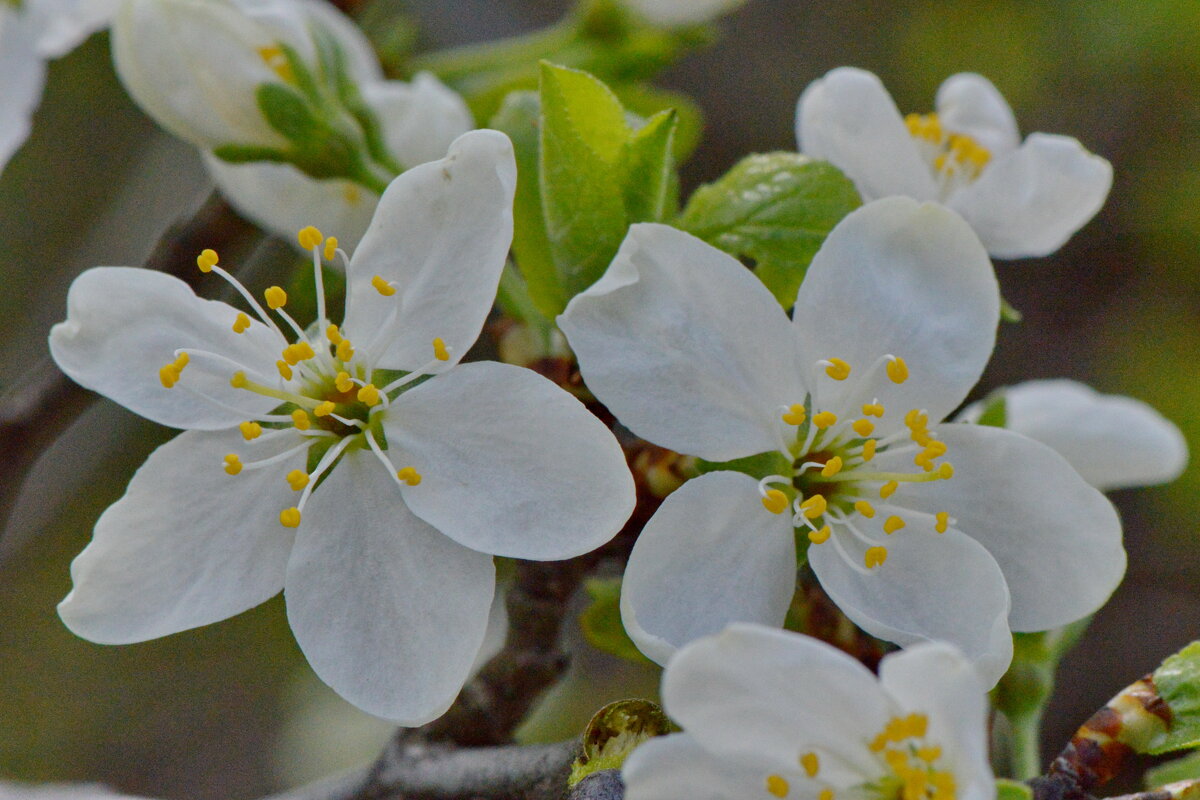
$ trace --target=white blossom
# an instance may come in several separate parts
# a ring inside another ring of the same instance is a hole
[[[669,496],[641,533],[630,558],[623,585],[622,608],[625,626],[642,651],[661,664],[682,644],[739,620],[781,626],[795,587],[797,530],[807,542],[807,558],[822,586],[848,617],[872,635],[905,645],[928,639],[950,641],[966,653],[993,684],[1012,658],[1010,630],[1033,631],[1057,627],[1094,611],[1116,587],[1126,567],[1119,521],[1110,503],[1050,448],[1014,432],[990,427],[938,423],[957,407],[980,376],[994,346],[1000,301],[992,266],[976,236],[958,215],[939,206],[897,197],[868,203],[837,225],[811,263],[790,321],[766,288],[735,259],[683,232],[661,225],[634,225],[606,275],[571,303],[559,319],[590,389],[631,431],[661,446],[717,463],[775,452],[774,473],[761,480],[722,468],[694,479]]]
[[[988,761],[987,704],[981,681],[958,651],[945,644],[923,644],[883,659],[878,678],[853,658],[813,638],[737,623],[717,635],[704,638],[681,649],[668,664],[662,680],[665,711],[683,727],[683,733],[651,739],[635,750],[622,767],[628,800],[847,800],[851,798],[900,798],[904,800],[993,800],[997,789]]]
[[[378,716],[413,726],[441,715],[458,693],[484,640],[494,589],[493,555],[540,560],[569,559],[611,539],[633,509],[633,486],[621,450],[607,428],[570,395],[529,370],[491,362],[457,363],[476,339],[489,312],[510,243],[516,170],[510,142],[500,133],[480,130],[460,137],[443,160],[418,166],[395,179],[383,196],[367,234],[345,266],[348,278],[344,323],[332,325],[320,290],[315,324],[301,328],[286,311],[286,291],[272,286],[264,294],[268,311],[205,250],[199,267],[228,280],[246,300],[244,309],[199,298],[180,280],[162,273],[130,268],[95,268],[78,277],[68,296],[68,319],[51,330],[51,354],[70,377],[143,416],[186,431],[154,452],[134,477],[125,495],[100,517],[91,543],[72,564],[73,588],[58,610],[73,632],[101,644],[143,641],[229,617],[284,591],[290,625],[316,674],[348,700]],[[346,258],[336,243],[310,228],[300,232],[303,247],[311,249],[318,288],[324,259]]]
[[[799,147],[805,154],[832,162],[852,179],[866,201],[898,194],[947,205],[969,221],[990,254],[1001,259],[1046,255],[1058,249],[1101,208],[1112,184],[1112,167],[1106,160],[1090,153],[1074,138],[1035,132],[1021,142],[1012,110],[993,84],[980,75],[965,72],[951,76],[939,87],[935,113],[902,115],[876,75],[857,68],[838,68],[809,85],[798,102],[796,125]]]

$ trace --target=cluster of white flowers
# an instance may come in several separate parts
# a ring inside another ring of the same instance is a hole
[[[991,259],[1050,254],[1096,213],[1111,187],[1111,166],[1070,138],[1035,133],[1020,143],[1011,108],[984,77],[956,74],[939,89],[935,114],[901,116],[875,75],[842,68],[813,83],[798,101],[799,148],[842,169],[866,202],[832,229],[810,264],[789,316],[755,274],[726,252],[664,223],[635,223],[602,278],[572,300],[558,320],[588,389],[636,437],[700,460],[703,472],[669,495],[639,533],[624,574],[620,615],[637,648],[665,668],[664,708],[686,731],[644,744],[624,765],[631,799],[770,797],[989,800],[996,792],[986,753],[986,692],[1003,677],[1013,656],[1013,633],[1059,628],[1097,611],[1124,576],[1121,522],[1102,490],[1173,479],[1188,457],[1178,430],[1146,405],[1062,380],[1018,384],[954,414],[980,379],[994,348],[1002,303]],[[576,397],[524,367],[464,360],[491,312],[512,241],[517,162],[504,134],[473,128],[465,102],[431,75],[388,82],[362,32],[321,0],[124,0],[112,25],[117,72],[135,100],[165,128],[202,149],[214,180],[238,208],[269,231],[295,233],[314,270],[315,320],[294,320],[284,288],[271,286],[258,298],[208,249],[196,261],[206,280],[225,279],[243,299],[239,306],[201,299],[180,279],[138,268],[96,267],[77,278],[49,345],[55,361],[74,381],[182,434],[152,454],[71,567],[73,588],[58,609],[70,630],[97,643],[134,643],[222,620],[284,591],[295,637],[318,675],[359,708],[408,726],[432,721],[452,704],[480,654],[496,594],[493,557],[557,561],[592,551],[618,534],[635,508],[634,482],[616,437]],[[805,563],[837,607],[867,633],[906,649],[883,660],[879,678],[847,655],[783,628]],[[270,105],[274,96],[331,99],[332,129],[363,141],[367,184],[348,175],[315,176]],[[634,14],[663,27],[701,24],[739,3],[629,0]],[[345,317],[335,324],[325,294],[324,269],[346,272]]]

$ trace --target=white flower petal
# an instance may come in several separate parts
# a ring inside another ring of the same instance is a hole
[[[663,677],[664,708],[702,747],[732,761],[768,768],[796,764],[799,754],[816,749],[833,754],[835,758],[823,759],[832,769],[834,760],[842,762],[842,772],[877,777],[883,770],[866,745],[896,710],[870,671],[850,656],[820,641],[797,634],[746,624],[734,624],[718,635],[704,638],[685,647],[672,659]]]
[[[71,565],[73,588],[59,606],[59,615],[73,632],[94,642],[114,644],[143,641],[225,619],[267,600],[282,588],[286,563],[294,535],[279,524],[278,515],[294,495],[282,477],[290,470],[305,465],[303,452],[276,466],[229,476],[222,467],[227,453],[239,453],[244,461],[274,455],[297,443],[292,440],[247,444],[238,432],[185,432],[156,450],[136,473],[122,499],[107,509],[97,522],[93,540]]]
[[[1065,458],[1088,483],[1102,491],[1170,482],[1181,474],[1188,460],[1187,443],[1179,429],[1148,404],[1125,396],[1102,394],[1083,384],[1069,379],[1027,381],[1005,389],[1006,428],[1048,445]],[[971,405],[957,416],[958,421],[975,422],[983,410],[983,402]]]
[[[376,114],[384,130],[384,137],[391,153],[405,168],[442,158],[453,141],[474,127],[473,118],[463,99],[429,72],[418,72],[410,83],[395,81],[383,81],[365,84],[360,88],[363,98]]]
[[[640,224],[632,226],[610,268],[596,284],[573,299],[558,320],[578,358],[587,385],[621,422],[643,438],[677,451],[719,462],[783,447],[779,407],[804,401],[804,390],[794,370],[794,345],[787,318],[769,291],[735,259],[683,232],[664,225]]]
[[[377,341],[376,364],[387,368],[415,370],[433,359],[432,340],[442,338],[451,352],[450,364],[456,363],[474,343],[491,308],[512,237],[512,203],[517,171],[510,140],[499,132],[483,130],[469,132],[453,142],[445,159],[420,165],[396,177],[385,192],[367,232],[350,261],[347,292],[346,330],[360,348],[373,338]],[[376,275],[395,284],[396,294],[384,297],[371,284]]]
[[[285,594],[289,621],[300,646],[318,676],[346,699],[368,712],[404,725],[420,725],[442,715],[463,686],[483,641],[494,591],[495,573],[491,558],[457,545],[407,511],[394,482],[369,451],[348,452],[316,491],[306,509],[287,568]]]
[[[842,66],[807,86],[798,103],[796,125],[799,150],[812,157],[829,161],[843,171],[853,181],[866,201],[894,195],[905,195],[921,200],[935,200],[939,195],[928,165],[923,160],[894,102],[878,78],[871,72]]]
[[[939,88],[936,99],[936,107],[940,124],[947,131],[969,135],[991,152],[993,159],[1014,149],[1020,144],[1018,126],[1010,106],[993,84],[983,76],[973,73],[958,73],[946,79]]]
[[[336,236],[341,247],[349,252],[356,246],[369,226],[379,198],[375,193],[351,181],[340,179],[316,180],[289,164],[262,162],[235,164],[223,161],[210,153],[204,153],[203,158],[210,177],[227,200],[245,217],[269,232],[279,236],[293,246],[298,246],[297,231],[311,224],[327,235]]]
[[[1045,445],[1005,429],[948,423],[931,429],[949,448],[946,458],[955,468],[954,478],[901,488],[893,497],[894,504],[934,513],[945,510],[957,521],[955,527],[987,548],[1002,569],[1012,596],[1011,627],[1017,631],[1038,631],[1063,626],[1097,610],[1117,586],[1125,571],[1126,558],[1121,541],[1121,524],[1109,500],[1083,480],[1060,455]],[[888,468],[888,457],[880,455],[880,469]]]
[[[0,74],[5,78],[0,83],[0,172],[29,136],[33,113],[40,101],[45,79],[45,65],[42,57],[37,51],[31,24],[20,13],[0,8]]]
[[[925,713],[929,722],[927,741],[936,742],[942,749],[942,756],[937,765],[942,768],[949,767],[955,778],[955,796],[961,800],[994,800],[995,783],[988,756],[988,707],[984,688],[978,675],[959,650],[941,642],[916,645],[907,650],[887,656],[880,665],[880,683],[907,711]]]
[[[781,627],[795,590],[795,547],[789,511],[776,516],[762,506],[756,480],[740,473],[719,471],[694,478],[670,495],[642,530],[632,550],[622,583],[621,607],[623,622],[632,639],[646,655],[661,665],[680,647],[704,635],[716,633],[733,621],[757,622]]]
[[[125,0],[113,20],[111,45],[115,68],[126,89],[141,108],[174,135],[205,149],[230,144],[284,146],[285,139],[269,126],[258,107],[255,92],[259,84],[280,82],[277,75],[268,68],[258,49],[274,45],[273,33],[267,26],[255,23],[231,3],[208,0],[179,0],[167,4],[159,0]]]
[[[1104,159],[1090,153],[1074,138],[1035,132],[1016,150],[989,164],[976,182],[951,195],[947,204],[962,215],[976,231],[989,253],[998,258],[1017,258],[1047,255],[1057,250],[1102,207],[1112,185],[1112,166]]]
[[[626,4],[651,24],[662,27],[675,27],[702,24],[733,10],[743,4],[746,0],[623,0]]]
[[[27,0],[19,13],[27,14],[35,19],[39,30],[36,40],[37,49],[41,56],[46,59],[59,58],[74,49],[95,32],[109,25],[118,4],[117,0]],[[0,74],[9,75],[6,71],[0,69]]]
[[[230,387],[229,380],[237,368],[193,358],[175,388],[164,388],[159,377],[160,368],[174,361],[176,349],[195,348],[225,356],[250,369],[273,369],[284,342],[275,332],[256,320],[242,335],[231,329],[239,311],[225,303],[198,298],[184,282],[172,276],[151,270],[119,267],[99,267],[85,271],[73,282],[68,295],[68,319],[52,328],[49,340],[51,355],[70,378],[159,424],[180,428],[213,430],[230,427],[274,408],[280,401]],[[192,388],[226,405],[220,405],[188,391]]]
[[[894,534],[882,543],[888,550],[886,562],[864,575],[852,568],[829,542],[809,548],[809,561],[824,590],[851,620],[873,636],[903,645],[935,640],[950,642],[962,650],[978,670],[989,689],[1004,674],[1012,657],[1012,639],[1008,628],[1009,598],[1004,575],[993,557],[978,543],[952,529],[943,534],[907,529]],[[848,547],[852,557],[859,558],[863,548]],[[834,536],[846,536],[843,532],[835,531]]]
[[[914,408],[927,409],[931,420],[941,420],[961,402],[982,372],[994,346],[999,309],[999,292],[991,262],[970,227],[954,213],[934,204],[920,204],[908,198],[896,197],[873,202],[851,213],[835,227],[812,262],[798,296],[793,316],[805,368],[819,360],[838,356],[852,367],[850,379],[838,384],[819,372],[818,397],[823,407],[838,413],[858,413],[857,409],[840,409],[847,395],[864,395],[858,384],[885,353],[905,359],[911,377],[901,385],[892,384],[880,367],[871,376],[888,411],[880,431],[897,427],[905,412]],[[871,401],[870,392],[857,402]]]
[[[710,754],[685,733],[656,737],[641,744],[624,762],[622,769],[626,800],[730,800],[763,796],[765,774],[762,770]]]
[[[485,553],[525,559],[556,560],[586,553],[613,538],[632,512],[635,500],[634,485],[622,451],[611,432],[574,397],[529,369],[491,362],[463,364],[401,395],[386,413],[384,425],[391,457],[398,470],[411,465],[423,477],[419,485],[403,487],[405,500],[416,515],[462,545]]]

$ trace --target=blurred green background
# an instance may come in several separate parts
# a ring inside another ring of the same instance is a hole
[[[1035,377],[1069,377],[1150,402],[1181,426],[1194,448],[1200,445],[1200,303],[1200,4],[1193,0],[925,1],[880,2],[752,0],[724,22],[721,42],[668,72],[661,83],[695,96],[709,120],[703,144],[683,170],[686,186],[713,179],[748,152],[794,148],[794,102],[808,82],[845,63],[878,72],[904,111],[928,111],[939,82],[953,72],[971,69],[991,78],[1013,105],[1023,130],[1071,134],[1116,165],[1116,183],[1105,210],[1053,258],[996,264],[1005,296],[1026,315],[1024,324],[1002,328],[999,349],[977,393]],[[312,677],[289,634],[279,599],[227,622],[142,645],[105,648],[74,638],[58,621],[53,607],[69,588],[69,561],[85,544],[99,511],[119,496],[134,468],[170,434],[100,400],[31,468],[5,457],[2,501],[10,518],[0,553],[0,778],[105,781],[128,792],[191,798],[248,798],[370,756],[388,729],[349,708]],[[66,286],[79,271],[95,264],[139,264],[166,224],[198,205],[209,189],[194,152],[160,133],[128,101],[114,80],[103,34],[53,66],[33,136],[0,179],[0,313],[9,322],[0,360],[0,389],[12,389],[44,359],[46,330],[64,315]],[[1200,468],[1170,486],[1115,494],[1125,522],[1130,565],[1127,581],[1065,664],[1045,735],[1049,756],[1103,700],[1200,633]],[[566,3],[511,0],[416,0],[406,4],[422,22],[426,46],[451,45],[531,29],[558,18]]]

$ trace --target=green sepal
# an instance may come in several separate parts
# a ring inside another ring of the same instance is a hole
[[[590,578],[583,585],[590,599],[589,605],[579,616],[580,628],[589,644],[601,651],[635,663],[653,663],[640,652],[624,628],[621,617],[620,608],[621,577],[607,578]]]
[[[1150,738],[1148,744],[1139,751],[1154,755],[1200,746],[1200,641],[1192,643],[1176,654],[1166,659],[1153,674],[1153,682],[1159,694],[1171,712],[1171,721],[1165,730]]]
[[[1023,319],[1023,314],[1009,303],[1005,298],[1001,297],[1000,316],[1001,320],[1008,323],[1020,323]]]
[[[252,145],[225,144],[212,149],[213,155],[222,160],[234,164],[242,164],[261,161],[280,163],[290,163],[291,159],[289,155],[283,151],[276,148]]]
[[[717,471],[732,471],[744,473],[759,480],[770,475],[790,475],[793,468],[791,461],[779,451],[770,451],[762,453],[725,462],[714,462],[696,458],[696,468],[700,474]]]
[[[599,710],[588,723],[582,738],[582,753],[574,763],[568,781],[568,786],[573,786],[588,776],[601,770],[620,768],[629,754],[647,739],[679,731],[657,704],[641,699],[627,699],[610,703]]]
[[[983,402],[983,410],[976,422],[977,425],[1005,428],[1007,424],[1007,399],[1003,390],[990,394]]]
[[[316,469],[320,461],[328,451],[332,447],[336,444],[337,440],[333,437],[314,437],[313,442],[310,446],[307,452],[306,467],[306,472],[311,475]]]
[[[695,190],[678,222],[680,227],[732,255],[753,261],[757,275],[786,309],[792,306],[808,265],[832,228],[862,202],[852,182],[833,165],[794,153],[751,154],[716,181]]]
[[[539,161],[540,101],[537,92],[514,92],[507,97],[501,109],[490,121],[490,127],[508,135],[513,144],[517,167],[517,183],[513,209],[514,222],[513,253],[529,298],[545,318],[552,319],[564,310],[569,299],[559,282],[547,235],[543,213]]]
[[[1033,794],[1031,787],[1025,783],[1018,781],[1002,778],[996,778],[996,800],[1032,800]]]
[[[308,100],[302,95],[289,87],[279,83],[263,83],[256,88],[256,98],[259,109],[270,126],[290,142],[302,145],[323,135],[325,127],[314,111]]]

